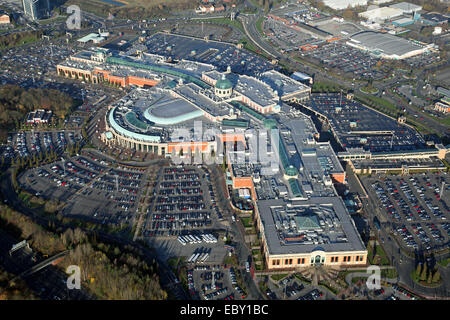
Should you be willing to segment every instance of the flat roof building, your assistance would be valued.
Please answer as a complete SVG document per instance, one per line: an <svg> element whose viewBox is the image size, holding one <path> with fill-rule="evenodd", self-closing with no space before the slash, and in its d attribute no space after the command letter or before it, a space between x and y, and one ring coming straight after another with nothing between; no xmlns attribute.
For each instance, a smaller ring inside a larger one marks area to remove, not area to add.
<svg viewBox="0 0 450 320"><path fill-rule="evenodd" d="M359 16L365 18L366 20L378 22L383 22L390 19L401 16L403 13L403 11L399 9L387 7L379 7L381 8L377 8L360 13L359 12Z"/></svg>
<svg viewBox="0 0 450 320"><path fill-rule="evenodd" d="M390 34L371 31L363 31L353 35L347 43L350 46L369 52L373 55L388 59L396 59L400 60L427 52L429 50L429 46L422 46L405 39Z"/></svg>
<svg viewBox="0 0 450 320"><path fill-rule="evenodd" d="M402 13L409 14L411 14L419 11L422 10L422 6L417 5L407 2L402 2L394 4L393 4L389 6L391 8L398 9L402 11Z"/></svg>
<svg viewBox="0 0 450 320"><path fill-rule="evenodd" d="M367 5L368 1L369 0L323 0L323 3L327 6L335 10L343 10L348 8L349 7L363 6Z"/></svg>

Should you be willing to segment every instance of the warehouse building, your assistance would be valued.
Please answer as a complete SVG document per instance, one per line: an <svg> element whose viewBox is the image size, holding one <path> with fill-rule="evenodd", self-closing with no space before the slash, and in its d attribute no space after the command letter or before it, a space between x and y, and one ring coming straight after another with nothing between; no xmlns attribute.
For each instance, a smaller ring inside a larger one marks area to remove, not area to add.
<svg viewBox="0 0 450 320"><path fill-rule="evenodd" d="M397 9L402 11L403 14L412 14L418 12L422 10L422 6L421 6L406 2L401 2L399 3L393 4L388 7L392 8Z"/></svg>
<svg viewBox="0 0 450 320"><path fill-rule="evenodd" d="M379 7L381 8L377 8L360 13L359 12L359 16L369 21L378 22L382 22L401 16L403 13L403 11L399 9L387 7Z"/></svg>
<svg viewBox="0 0 450 320"><path fill-rule="evenodd" d="M323 0L323 3L327 6L335 10L343 10L348 8L349 7L354 8L352 7L361 6L365 6L368 4L368 0Z"/></svg>
<svg viewBox="0 0 450 320"><path fill-rule="evenodd" d="M402 38L389 34L370 31L364 31L353 35L347 43L348 45L368 52L376 56L388 59L395 59L399 60L422 54L428 51L431 46L422 46Z"/></svg>

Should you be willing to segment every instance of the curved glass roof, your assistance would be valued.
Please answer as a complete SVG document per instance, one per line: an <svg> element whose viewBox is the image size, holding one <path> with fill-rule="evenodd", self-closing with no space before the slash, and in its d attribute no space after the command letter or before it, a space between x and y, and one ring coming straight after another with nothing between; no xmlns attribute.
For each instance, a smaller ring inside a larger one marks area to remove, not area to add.
<svg viewBox="0 0 450 320"><path fill-rule="evenodd" d="M148 125L137 118L135 112L129 111L125 116L126 120L132 125L138 128L143 130L147 130L148 129Z"/></svg>
<svg viewBox="0 0 450 320"><path fill-rule="evenodd" d="M161 137L158 135L145 134L141 134L136 132L134 132L122 127L118 124L114 118L114 112L116 108L114 108L109 112L108 119L109 123L112 128L118 133L124 136L135 140L139 140L145 142L159 143L161 141Z"/></svg>
<svg viewBox="0 0 450 320"><path fill-rule="evenodd" d="M193 119L199 117L203 115L203 111L199 110L200 109L195 110L185 113L170 117L166 117L158 116L150 112L151 108L148 108L148 109L144 111L144 117L148 120L155 123L155 124L166 125L170 125L175 124Z"/></svg>

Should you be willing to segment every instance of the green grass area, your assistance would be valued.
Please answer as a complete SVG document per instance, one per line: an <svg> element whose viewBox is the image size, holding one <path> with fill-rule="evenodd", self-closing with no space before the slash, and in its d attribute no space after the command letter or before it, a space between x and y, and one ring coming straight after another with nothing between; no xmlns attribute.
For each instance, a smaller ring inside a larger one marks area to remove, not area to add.
<svg viewBox="0 0 450 320"><path fill-rule="evenodd" d="M18 195L18 197L23 203L25 205L30 208L36 208L41 206L45 204L45 202L43 199L39 198L36 197L25 191L21 191Z"/></svg>
<svg viewBox="0 0 450 320"><path fill-rule="evenodd" d="M37 20L38 24L43 25L45 25L57 22L65 21L68 18L64 16L59 16L57 17L55 19L55 17L47 19L41 20Z"/></svg>
<svg viewBox="0 0 450 320"><path fill-rule="evenodd" d="M249 228L253 226L252 218L250 217L242 217L239 219L243 222L242 223L245 228Z"/></svg>
<svg viewBox="0 0 450 320"><path fill-rule="evenodd" d="M229 256L227 254L223 261L223 264L226 265L231 265L233 264L233 260L232 256Z"/></svg>
<svg viewBox="0 0 450 320"><path fill-rule="evenodd" d="M268 288L266 281L261 280L261 281L258 282L258 286L260 290L263 294L265 294Z"/></svg>
<svg viewBox="0 0 450 320"><path fill-rule="evenodd" d="M228 25L232 27L236 28L242 32L244 35L245 33L245 32L241 22L238 20L231 20L230 18L226 18L223 17L219 18L212 18L200 19L196 19L195 22L204 22L218 24L224 25Z"/></svg>
<svg viewBox="0 0 450 320"><path fill-rule="evenodd" d="M259 17L255 24L257 30L262 36L263 34L263 30L262 25L264 20L264 16Z"/></svg>
<svg viewBox="0 0 450 320"><path fill-rule="evenodd" d="M333 294L337 295L339 292L340 291L336 288L332 286L327 282L319 282L318 284L323 287L327 289L333 293Z"/></svg>
<svg viewBox="0 0 450 320"><path fill-rule="evenodd" d="M444 267L448 267L447 266L450 262L450 258L448 258L442 261L438 262L438 264Z"/></svg>
<svg viewBox="0 0 450 320"><path fill-rule="evenodd" d="M438 282L433 282L429 283L426 281L420 280L420 276L416 274L416 270L412 270L410 274L412 280L416 283L422 286L432 288L440 286L442 283L442 277L440 278Z"/></svg>
<svg viewBox="0 0 450 320"><path fill-rule="evenodd" d="M339 91L343 88L338 85L334 83L330 82L322 81L315 81L312 88L312 92L317 93L339 92Z"/></svg>
<svg viewBox="0 0 450 320"><path fill-rule="evenodd" d="M311 282L311 280L309 280L304 277L300 274L295 274L295 276L299 281L304 283L306 284L310 284Z"/></svg>
<svg viewBox="0 0 450 320"><path fill-rule="evenodd" d="M368 260L370 264L382 265L382 266L390 264L385 252L384 251L382 247L378 244L376 246L376 250L375 257L373 257L373 246L371 245L368 246Z"/></svg>
<svg viewBox="0 0 450 320"><path fill-rule="evenodd" d="M367 87L363 87L362 86L361 91L368 94L376 94L378 91L378 89L372 87L372 88Z"/></svg>
<svg viewBox="0 0 450 320"><path fill-rule="evenodd" d="M450 126L450 117L442 118L433 117L433 119L447 126Z"/></svg>
<svg viewBox="0 0 450 320"><path fill-rule="evenodd" d="M0 50L7 49L14 47L22 46L28 44L36 42L40 40L40 37L33 35L29 35L31 36L27 36L20 39L21 40L7 45L0 44Z"/></svg>
<svg viewBox="0 0 450 320"><path fill-rule="evenodd" d="M373 107L378 110L392 115L396 115L399 111L395 105L389 101L379 97L376 96L366 95L355 94L355 98L368 105L369 106Z"/></svg>
<svg viewBox="0 0 450 320"><path fill-rule="evenodd" d="M398 273L396 269L384 269L382 270L381 271L381 277L384 278L392 279L397 277L398 275Z"/></svg>
<svg viewBox="0 0 450 320"><path fill-rule="evenodd" d="M275 274L270 276L272 280L277 281L279 281L283 279L289 275L287 274Z"/></svg>
<svg viewBox="0 0 450 320"><path fill-rule="evenodd" d="M264 270L264 264L262 263L260 264L255 264L255 269L256 271L260 271Z"/></svg>
<svg viewBox="0 0 450 320"><path fill-rule="evenodd" d="M361 280L365 281L367 278L368 277L353 277L352 279L352 283L354 284Z"/></svg>
<svg viewBox="0 0 450 320"><path fill-rule="evenodd" d="M244 49L245 49L259 55L264 57L268 59L272 59L269 56L256 45L250 40L246 37L243 37L239 42L243 44Z"/></svg>

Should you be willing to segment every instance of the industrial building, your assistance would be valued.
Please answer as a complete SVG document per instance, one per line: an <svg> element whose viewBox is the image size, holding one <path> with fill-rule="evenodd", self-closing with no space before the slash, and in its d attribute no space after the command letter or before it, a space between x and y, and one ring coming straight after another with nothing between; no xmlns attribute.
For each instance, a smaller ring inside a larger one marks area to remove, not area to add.
<svg viewBox="0 0 450 320"><path fill-rule="evenodd" d="M406 39L389 34L371 31L364 31L353 35L347 43L348 45L368 52L371 54L387 59L395 59L399 60L422 54L428 51L432 45L426 46L422 46L416 43L414 43Z"/></svg>
<svg viewBox="0 0 450 320"><path fill-rule="evenodd" d="M434 12L429 12L431 13L427 13L421 14L419 20L423 23L428 25L435 26L448 23L449 19L449 16Z"/></svg>
<svg viewBox="0 0 450 320"><path fill-rule="evenodd" d="M387 7L382 7L373 9L360 13L359 12L359 16L369 21L374 22L383 22L387 20L395 18L400 16L403 15L403 11L399 9L395 8Z"/></svg>
<svg viewBox="0 0 450 320"><path fill-rule="evenodd" d="M415 20L411 18L407 17L403 17L392 21L392 24L397 27L405 27L409 25L411 25L415 23Z"/></svg>
<svg viewBox="0 0 450 320"><path fill-rule="evenodd" d="M402 2L394 4L393 4L388 7L392 8L397 9L402 11L403 14L412 14L422 10L422 6L421 6L406 2Z"/></svg>
<svg viewBox="0 0 450 320"><path fill-rule="evenodd" d="M323 0L323 3L327 6L335 10L343 10L349 8L347 7L365 6L368 4L368 0Z"/></svg>
<svg viewBox="0 0 450 320"><path fill-rule="evenodd" d="M374 5L378 5L392 2L394 0L374 0L372 2Z"/></svg>

